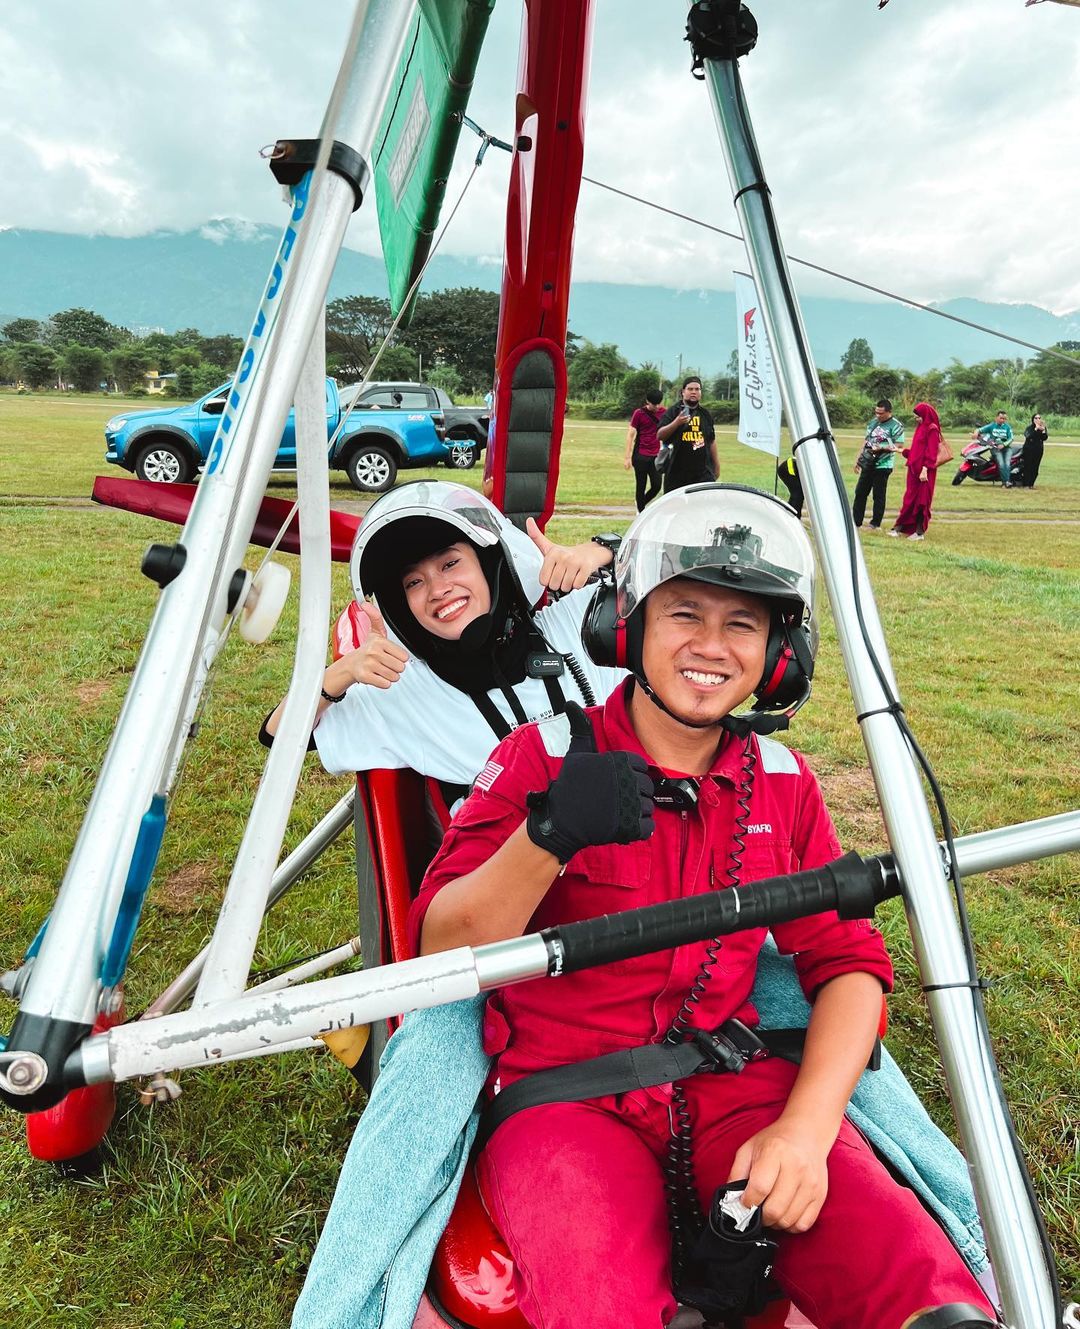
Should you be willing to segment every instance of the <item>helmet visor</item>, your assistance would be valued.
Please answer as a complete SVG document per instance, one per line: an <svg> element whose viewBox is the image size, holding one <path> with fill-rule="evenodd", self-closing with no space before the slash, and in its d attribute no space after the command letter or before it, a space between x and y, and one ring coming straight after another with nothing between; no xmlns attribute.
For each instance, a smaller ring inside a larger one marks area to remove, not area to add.
<svg viewBox="0 0 1080 1329"><path fill-rule="evenodd" d="M813 551L804 529L787 505L767 494L735 486L707 485L678 490L649 506L631 526L621 545L615 569L619 616L627 619L653 589L670 580L683 576L787 603L803 618L812 616L815 569Z"/></svg>

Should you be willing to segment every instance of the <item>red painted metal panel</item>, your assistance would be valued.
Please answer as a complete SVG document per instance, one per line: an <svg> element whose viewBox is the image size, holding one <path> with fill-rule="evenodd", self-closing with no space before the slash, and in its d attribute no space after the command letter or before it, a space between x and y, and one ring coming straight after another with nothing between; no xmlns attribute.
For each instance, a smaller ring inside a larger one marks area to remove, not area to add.
<svg viewBox="0 0 1080 1329"><path fill-rule="evenodd" d="M197 486L112 477L98 476L94 482L92 497L95 502L181 525L186 522ZM293 505L289 500L267 497L262 500L250 538L251 543L264 547L271 546ZM359 515L330 509L331 556L333 561L348 562L354 537L362 519ZM300 553L298 517L295 513L278 547L284 552L296 554Z"/></svg>
<svg viewBox="0 0 1080 1329"><path fill-rule="evenodd" d="M520 357L521 343L541 338L553 345L561 365L562 390L556 399L546 497L538 519L542 527L553 511L565 405L565 345L575 214L583 162L585 109L592 24L592 0L525 0L515 117L516 131L507 209L505 256L496 365L494 438L486 456L485 486L496 505L504 507L506 454L512 367Z"/></svg>
<svg viewBox="0 0 1080 1329"><path fill-rule="evenodd" d="M430 1284L439 1303L457 1320L480 1329L530 1329L517 1307L513 1284L513 1262L507 1247L492 1223L481 1198L472 1168L466 1174L449 1223L436 1249L430 1277Z"/></svg>
<svg viewBox="0 0 1080 1329"><path fill-rule="evenodd" d="M28 1115L25 1120L28 1150L34 1158L44 1161L59 1162L81 1158L92 1151L103 1141L115 1114L116 1102L115 1084L107 1082L76 1089L50 1109ZM116 1013L99 1015L93 1026L92 1033L97 1035L125 1021L123 1006Z"/></svg>

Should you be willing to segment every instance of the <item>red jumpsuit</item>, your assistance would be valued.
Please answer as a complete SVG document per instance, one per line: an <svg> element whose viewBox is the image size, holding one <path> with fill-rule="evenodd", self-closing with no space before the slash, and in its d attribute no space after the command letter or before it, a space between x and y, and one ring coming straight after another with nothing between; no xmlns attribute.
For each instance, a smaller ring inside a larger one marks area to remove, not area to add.
<svg viewBox="0 0 1080 1329"><path fill-rule="evenodd" d="M542 1106L517 1114L500 1127L479 1161L478 1172L490 1209L515 1258L519 1305L530 1323L548 1329L564 1326L658 1329L674 1315L662 1171L669 1133L669 1085L580 1103ZM896 1185L846 1119L829 1158L829 1195L811 1232L781 1238L775 1276L786 1294L822 1329L897 1329L910 1314L929 1305L963 1300L991 1309L954 1248L910 1192ZM704 942L549 980L538 980L505 988L489 1000L485 1025L486 1048L495 1058L492 1089L529 1073L663 1038L700 966ZM724 887L732 858L737 791L744 768L743 743L727 737L690 813L659 812L649 841L582 849L552 884L529 925L529 930ZM568 736L564 717L520 728L497 747L474 792L455 816L409 916L415 946L430 899L442 886L485 862L524 819L526 794L545 788L558 772ZM801 757L773 741L754 739L756 765L739 880L745 882L826 863L840 855L839 844L815 779ZM789 1062L752 1062L741 1075L700 1075L684 1082L692 1111L695 1167L703 1207L728 1178L731 1161L745 1139L778 1118L797 1071ZM891 987L892 971L880 934L866 921L844 922L831 912L775 927L778 948L792 955L808 997L829 979L851 971L869 972ZM711 1030L733 1015L752 1025L758 1018L749 1000L764 929L727 937L692 1023ZM643 751L629 722L627 683L591 715L599 750Z"/></svg>

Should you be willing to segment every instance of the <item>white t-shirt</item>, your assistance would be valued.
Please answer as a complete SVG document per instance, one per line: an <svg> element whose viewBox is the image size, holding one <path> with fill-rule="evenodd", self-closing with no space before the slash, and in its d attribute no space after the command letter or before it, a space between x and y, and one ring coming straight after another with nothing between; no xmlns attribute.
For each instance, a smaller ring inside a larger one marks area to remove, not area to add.
<svg viewBox="0 0 1080 1329"><path fill-rule="evenodd" d="M470 697L440 679L425 662L411 655L401 676L388 690L354 683L341 702L327 708L313 733L325 769L334 774L372 769L406 767L449 783L471 785L499 740ZM545 607L535 617L544 639L557 653L573 653L590 683L597 703L602 703L626 675L624 670L595 666L581 644L581 624L594 591L586 586ZM513 689L529 720L541 719L553 713L544 680L526 678ZM568 668L557 681L565 699L585 703ZM517 722L500 689L487 694L512 729Z"/></svg>

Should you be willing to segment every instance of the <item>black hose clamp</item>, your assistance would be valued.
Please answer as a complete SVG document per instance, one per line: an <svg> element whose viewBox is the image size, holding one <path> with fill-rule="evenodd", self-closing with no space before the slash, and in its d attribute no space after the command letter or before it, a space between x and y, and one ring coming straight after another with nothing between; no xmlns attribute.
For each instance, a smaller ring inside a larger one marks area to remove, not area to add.
<svg viewBox="0 0 1080 1329"><path fill-rule="evenodd" d="M318 139L296 140L276 140L269 154L270 168L276 180L284 186L294 186L300 183L306 173L314 169L319 155L320 143ZM347 181L354 192L354 212L361 206L370 178L370 169L366 160L347 144L334 140L326 167Z"/></svg>

